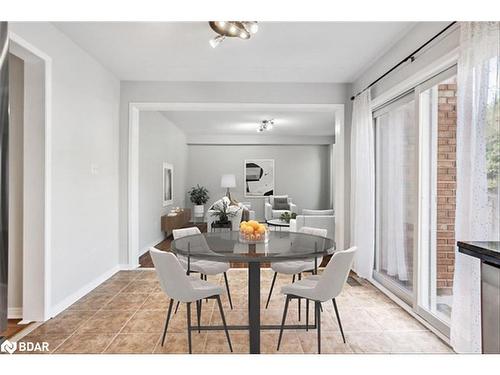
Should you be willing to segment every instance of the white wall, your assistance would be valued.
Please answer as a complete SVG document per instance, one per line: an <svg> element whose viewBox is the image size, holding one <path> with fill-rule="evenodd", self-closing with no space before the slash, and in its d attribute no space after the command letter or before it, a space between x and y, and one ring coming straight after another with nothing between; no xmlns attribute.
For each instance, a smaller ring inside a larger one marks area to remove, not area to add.
<svg viewBox="0 0 500 375"><path fill-rule="evenodd" d="M294 203L298 205L299 211L304 208L313 209L325 209L330 208L330 157L329 146L322 145L198 145L189 145L188 180L188 186L203 185L210 191L209 205L226 194L224 189L220 187L220 179L223 174L236 174L236 188L231 189L231 195L239 201L247 201L252 203L252 208L256 213L256 220L264 221L264 198L244 198L244 159L275 159L275 194L280 195L287 194L292 198Z"/></svg>
<svg viewBox="0 0 500 375"><path fill-rule="evenodd" d="M118 125L120 85L117 78L49 23L22 23L9 23L10 31L52 58L52 94L50 98L52 104L51 143L52 174L50 180L52 186L50 248L51 269L50 292L51 311L57 310L72 302L77 294L94 281L118 265L118 150L119 138Z"/></svg>
<svg viewBox="0 0 500 375"><path fill-rule="evenodd" d="M159 112L141 112L139 130L139 242L141 254L150 247L163 240L164 234L161 230L160 218L169 212L172 207L185 207L187 168L187 148L185 134ZM163 188L162 172L164 161L172 164L174 168L174 181L173 204L163 208L162 192Z"/></svg>
<svg viewBox="0 0 500 375"><path fill-rule="evenodd" d="M8 245L9 249L8 286L8 300L9 318L22 318L23 292L23 204L23 145L24 89L24 65L22 60L13 55L9 55L9 105L10 111L9 134L9 197L8 218L9 228Z"/></svg>
<svg viewBox="0 0 500 375"><path fill-rule="evenodd" d="M122 81L121 85L120 106L120 262L128 262L128 170L129 102L205 102L250 103L305 104L309 103L316 104L344 104L349 97L348 84L276 83L251 83L183 82L138 82Z"/></svg>

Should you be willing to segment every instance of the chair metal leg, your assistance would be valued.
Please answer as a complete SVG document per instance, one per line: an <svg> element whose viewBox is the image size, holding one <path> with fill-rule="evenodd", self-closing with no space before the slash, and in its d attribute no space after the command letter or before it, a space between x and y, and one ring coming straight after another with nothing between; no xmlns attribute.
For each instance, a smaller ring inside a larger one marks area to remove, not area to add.
<svg viewBox="0 0 500 375"><path fill-rule="evenodd" d="M276 280L277 274L277 272L275 272L273 276L271 287L269 293L266 304L265 308L267 309L270 301L274 285Z"/></svg>
<svg viewBox="0 0 500 375"><path fill-rule="evenodd" d="M233 309L232 301L230 291L228 281L227 274L225 271L223 274L224 276L225 284L228 296L228 298L231 310Z"/></svg>
<svg viewBox="0 0 500 375"><path fill-rule="evenodd" d="M301 298L298 298L298 321L302 320L301 319ZM301 278L301 273L299 273L298 275L298 279L300 282Z"/></svg>
<svg viewBox="0 0 500 375"><path fill-rule="evenodd" d="M286 318L290 296L287 295L284 310L280 330L277 348L278 352L279 350L279 349L282 337L284 326L286 319Z"/></svg>
<svg viewBox="0 0 500 375"><path fill-rule="evenodd" d="M292 283L296 282L295 281L295 273L292 278Z"/></svg>
<svg viewBox="0 0 500 375"><path fill-rule="evenodd" d="M317 334L318 350L318 354L322 353L321 352L321 329L320 306L320 302L315 302L316 321L317 327Z"/></svg>
<svg viewBox="0 0 500 375"><path fill-rule="evenodd" d="M306 299L306 331L308 331L309 319L309 299Z"/></svg>
<svg viewBox="0 0 500 375"><path fill-rule="evenodd" d="M332 299L333 304L337 319L341 333L343 340L344 343L346 343L346 342L342 326L341 322L340 317L337 306L335 299L336 298Z"/></svg>
<svg viewBox="0 0 500 375"><path fill-rule="evenodd" d="M173 300L171 297L169 304L168 311L165 323L164 330L161 343L161 347L162 345L163 347L166 336L168 326L171 315L173 304Z"/></svg>
<svg viewBox="0 0 500 375"><path fill-rule="evenodd" d="M197 315L198 333L201 333L200 327L201 315L201 304L202 306L201 300L197 301L196 300Z"/></svg>
<svg viewBox="0 0 500 375"><path fill-rule="evenodd" d="M191 303L189 302L185 305L187 305L187 326L188 340L188 344L189 354L192 354L192 350L191 333Z"/></svg>
<svg viewBox="0 0 500 375"><path fill-rule="evenodd" d="M229 334L226 323L225 317L222 306L222 305L219 294L217 297L216 297L223 324L225 332L228 342L229 347L231 352L233 352L232 346Z"/></svg>
<svg viewBox="0 0 500 375"><path fill-rule="evenodd" d="M176 307L174 313L175 314L176 314L180 303L179 300L176 305Z"/></svg>

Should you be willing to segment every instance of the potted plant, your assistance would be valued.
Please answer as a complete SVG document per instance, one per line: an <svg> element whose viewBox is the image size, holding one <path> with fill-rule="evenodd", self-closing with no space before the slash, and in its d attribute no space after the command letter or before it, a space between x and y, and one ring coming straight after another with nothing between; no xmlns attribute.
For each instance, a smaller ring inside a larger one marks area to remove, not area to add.
<svg viewBox="0 0 500 375"><path fill-rule="evenodd" d="M287 222L285 223L290 223L291 218L292 219L296 219L297 215L296 213L292 213L286 212L282 214L281 214L280 218L281 220Z"/></svg>
<svg viewBox="0 0 500 375"><path fill-rule="evenodd" d="M213 213L212 211L212 216L217 217L217 222L221 224L224 224L229 223L231 217L235 217L236 213L235 211L229 211L228 209L228 205L226 202L222 202L222 204L217 204L212 207Z"/></svg>
<svg viewBox="0 0 500 375"><path fill-rule="evenodd" d="M206 204L209 199L208 191L204 186L197 185L196 187L192 187L188 192L191 201L194 205L194 217L202 217L204 214L204 204Z"/></svg>

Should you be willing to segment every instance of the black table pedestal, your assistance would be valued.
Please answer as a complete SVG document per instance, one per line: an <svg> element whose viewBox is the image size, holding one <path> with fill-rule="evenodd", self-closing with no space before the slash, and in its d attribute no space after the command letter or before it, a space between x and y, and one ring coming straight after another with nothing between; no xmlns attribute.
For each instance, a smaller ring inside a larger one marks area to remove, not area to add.
<svg viewBox="0 0 500 375"><path fill-rule="evenodd" d="M261 328L260 321L260 262L249 262L248 281L248 301L249 333L249 348L251 354L260 354L260 332Z"/></svg>

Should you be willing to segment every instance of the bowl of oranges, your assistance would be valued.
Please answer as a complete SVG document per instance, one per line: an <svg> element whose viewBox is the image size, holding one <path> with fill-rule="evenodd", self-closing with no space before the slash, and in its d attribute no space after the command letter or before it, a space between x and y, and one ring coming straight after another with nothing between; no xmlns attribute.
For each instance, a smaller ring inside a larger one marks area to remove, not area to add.
<svg viewBox="0 0 500 375"><path fill-rule="evenodd" d="M268 232L267 227L263 224L261 224L254 220L246 221L241 222L240 227L239 236L240 242L247 243L264 243L268 241Z"/></svg>

